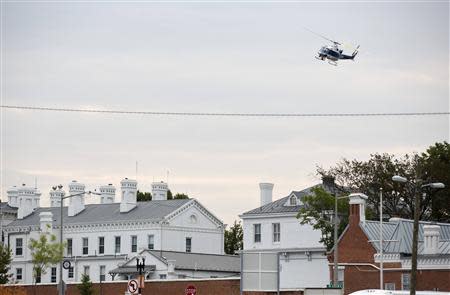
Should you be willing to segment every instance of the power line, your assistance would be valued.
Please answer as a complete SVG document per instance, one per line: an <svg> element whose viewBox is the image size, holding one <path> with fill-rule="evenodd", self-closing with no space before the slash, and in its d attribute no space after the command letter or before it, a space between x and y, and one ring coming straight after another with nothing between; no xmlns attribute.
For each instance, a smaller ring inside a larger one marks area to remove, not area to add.
<svg viewBox="0 0 450 295"><path fill-rule="evenodd" d="M117 110L86 109L70 108L38 107L28 106L1 105L0 108L7 109L42 111L67 112L84 113L118 114L139 115L164 116L189 116L196 117L194 116L203 117L272 117L276 118L291 117L389 117L412 116L446 116L450 115L450 112L394 112L390 113L386 112L382 113L231 113L209 112L174 112L152 111L139 111Z"/></svg>

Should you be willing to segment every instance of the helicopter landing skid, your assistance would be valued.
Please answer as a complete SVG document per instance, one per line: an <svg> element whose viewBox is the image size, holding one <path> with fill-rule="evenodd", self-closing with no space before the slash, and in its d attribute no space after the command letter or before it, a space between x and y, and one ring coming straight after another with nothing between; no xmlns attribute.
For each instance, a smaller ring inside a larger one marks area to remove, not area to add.
<svg viewBox="0 0 450 295"><path fill-rule="evenodd" d="M338 66L337 62L332 61L328 61L329 64L334 66Z"/></svg>
<svg viewBox="0 0 450 295"><path fill-rule="evenodd" d="M316 59L324 61L325 58L324 57L316 56L315 57Z"/></svg>

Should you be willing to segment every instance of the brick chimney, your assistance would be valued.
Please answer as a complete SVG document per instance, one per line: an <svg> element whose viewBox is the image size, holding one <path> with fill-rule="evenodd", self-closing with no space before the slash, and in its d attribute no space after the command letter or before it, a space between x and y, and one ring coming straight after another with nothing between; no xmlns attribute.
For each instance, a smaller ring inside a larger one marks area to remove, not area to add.
<svg viewBox="0 0 450 295"><path fill-rule="evenodd" d="M350 207L349 222L349 223L353 225L358 225L360 222L365 223L365 207L366 201L368 198L365 194L359 193L353 193L349 195L350 202L349 200Z"/></svg>

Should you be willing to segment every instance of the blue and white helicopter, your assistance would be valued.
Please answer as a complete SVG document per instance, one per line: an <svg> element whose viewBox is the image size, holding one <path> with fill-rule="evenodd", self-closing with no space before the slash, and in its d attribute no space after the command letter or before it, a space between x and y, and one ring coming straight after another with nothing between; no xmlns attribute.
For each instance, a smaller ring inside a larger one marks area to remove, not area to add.
<svg viewBox="0 0 450 295"><path fill-rule="evenodd" d="M307 30L316 35L332 43L332 45L324 46L318 51L318 55L314 58L324 61L328 58L328 63L332 65L337 66L337 61L340 60L354 60L354 59L358 53L359 44L355 49L351 55L343 54L342 43L332 40L324 36L312 31L308 29Z"/></svg>

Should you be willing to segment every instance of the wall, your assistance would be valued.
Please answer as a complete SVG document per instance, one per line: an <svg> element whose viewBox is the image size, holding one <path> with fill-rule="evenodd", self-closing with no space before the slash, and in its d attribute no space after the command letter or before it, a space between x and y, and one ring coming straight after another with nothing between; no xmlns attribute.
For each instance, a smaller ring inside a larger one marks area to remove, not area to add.
<svg viewBox="0 0 450 295"><path fill-rule="evenodd" d="M142 294L145 295L170 295L185 294L185 288L189 285L194 285L197 290L197 294L206 295L239 295L240 293L239 279L228 279L224 280L216 279L214 280L187 280L165 281L154 281L145 283L145 288ZM97 295L115 295L124 294L127 286L126 280L121 282L113 282L103 283L100 290L100 284L95 283L94 287L97 291ZM43 295L57 295L57 290L56 285L40 285L36 286L36 293L34 293L33 286L25 285L23 287L27 295L32 295L36 294ZM68 284L68 289L65 295L80 295L76 285L72 284ZM244 295L275 295L277 292L245 292ZM281 292L282 295L301 295L304 293L300 291L293 291L289 292ZM14 286L10 286L9 289L14 289ZM0 288L0 291L5 291L4 289Z"/></svg>
<svg viewBox="0 0 450 295"><path fill-rule="evenodd" d="M322 233L318 230L314 230L311 225L301 225L295 215L281 217L268 215L256 218L243 217L244 250L261 249L274 249L291 248L314 247L324 247L319 242ZM273 235L272 228L272 223L280 223L280 243L274 243L272 236ZM261 224L261 242L257 243L254 242L254 224Z"/></svg>

